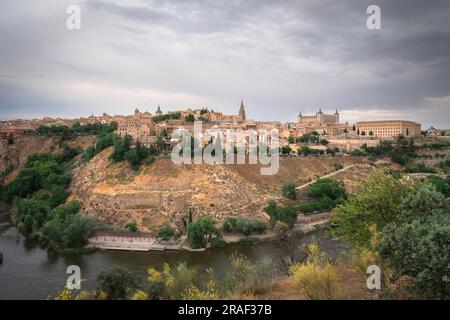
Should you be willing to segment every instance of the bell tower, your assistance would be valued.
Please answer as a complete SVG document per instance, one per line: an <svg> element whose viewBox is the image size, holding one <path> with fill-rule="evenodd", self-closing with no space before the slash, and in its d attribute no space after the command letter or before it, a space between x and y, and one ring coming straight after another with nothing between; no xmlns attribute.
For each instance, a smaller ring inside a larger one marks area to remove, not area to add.
<svg viewBox="0 0 450 320"><path fill-rule="evenodd" d="M239 115L242 119L244 121L246 120L246 116L245 109L243 102L243 100L241 100L241 103L239 111Z"/></svg>

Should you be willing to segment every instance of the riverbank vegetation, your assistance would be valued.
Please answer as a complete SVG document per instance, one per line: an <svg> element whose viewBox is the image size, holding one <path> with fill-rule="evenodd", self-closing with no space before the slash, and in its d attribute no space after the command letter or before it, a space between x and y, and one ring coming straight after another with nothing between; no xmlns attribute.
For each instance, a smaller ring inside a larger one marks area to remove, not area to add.
<svg viewBox="0 0 450 320"><path fill-rule="evenodd" d="M238 299L259 298L320 299L358 298L399 299L411 298L448 299L450 291L448 278L450 246L450 204L448 196L438 190L447 190L441 185L448 185L448 180L434 177L424 181L409 180L404 174L378 170L362 183L355 194L347 197L335 208L331 224L327 231L332 237L342 239L353 253L332 258L325 253L315 241L301 244L302 233L291 229L283 220L283 210L275 204L271 208L272 216L277 217L275 225L278 240L288 248L288 253L269 261L250 262L247 257L240 255L231 255L228 271L218 279L210 268L204 272L182 262L174 265L164 265L162 269L149 268L147 282L136 285L127 285L128 281L110 281L114 286L123 286L115 290L101 281L96 291L83 293L69 292L69 299ZM382 290L370 291L366 288L367 267L374 264L380 266L382 273ZM207 220L197 223L214 235L213 225ZM222 228L227 230L237 225L237 221L228 221L229 226ZM209 239L206 232L199 237L202 244ZM113 292L123 292L119 297Z"/></svg>
<svg viewBox="0 0 450 320"><path fill-rule="evenodd" d="M142 282L132 273L126 269L117 267L98 273L96 290L76 292L66 288L54 299L100 299L121 300L125 299L138 300L170 300L174 299L193 300L242 299L251 299L271 294L272 288L282 279L289 279L298 297L315 299L332 298L339 297L337 270L333 267L332 260L320 248L316 242L313 241L301 247L305 257L305 261L292 264L290 269L284 269L280 261L263 259L257 262L250 261L245 255L234 253L229 257L225 274L218 278L213 269L200 270L183 262L172 265L165 264L160 268L148 268L147 273L147 281ZM306 277L308 281L302 281Z"/></svg>
<svg viewBox="0 0 450 320"><path fill-rule="evenodd" d="M53 154L47 153L40 153L29 156L25 164L16 177L5 189L3 194L6 201L11 204L11 219L17 227L25 236L36 239L50 248L65 254L84 252L88 237L100 227L98 223L89 218L79 215L80 206L77 201L66 202L70 194L68 190L71 179L70 171L72 167L74 158L82 152L79 148L71 148L66 145L62 145L62 150L58 153Z"/></svg>
<svg viewBox="0 0 450 320"><path fill-rule="evenodd" d="M356 256L369 255L373 257L376 264L384 266L383 270L385 283L384 296L392 295L393 288L400 286L404 283L409 283L404 291L415 297L435 299L450 299L450 283L448 279L450 267L450 198L435 187L436 182L444 184L435 178L422 182L415 182L400 174L378 171L361 184L358 193L336 208L332 221L331 235L342 240L351 246Z"/></svg>

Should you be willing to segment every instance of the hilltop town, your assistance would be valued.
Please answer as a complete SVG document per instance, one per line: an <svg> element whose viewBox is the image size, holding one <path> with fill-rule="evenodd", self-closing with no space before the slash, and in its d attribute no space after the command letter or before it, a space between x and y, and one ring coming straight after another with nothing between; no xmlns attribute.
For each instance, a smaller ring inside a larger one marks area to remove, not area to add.
<svg viewBox="0 0 450 320"><path fill-rule="evenodd" d="M321 107L314 115L304 115L300 112L295 122L282 123L278 121L256 121L248 119L243 100L236 115L228 115L205 108L163 112L159 105L154 115L147 111L141 112L137 107L132 115L111 115L104 113L100 116L91 115L91 116L72 119L52 118L47 117L40 119L26 120L20 119L0 122L0 139L13 139L18 136L39 133L39 129L51 126L65 126L70 127L76 125L84 126L88 125L117 123L117 134L121 136L130 136L134 140L148 147L156 144L158 136L163 136L166 148L170 148L170 138L175 130L193 133L194 121L202 121L202 127L204 131L222 132L228 129L237 130L268 130L276 128L279 132L281 144L290 144L294 153L298 151L294 143L299 141L300 137L314 133L321 137L310 148L323 151L329 148L337 148L347 151L351 151L359 148L363 145L376 146L383 140L391 140L401 135L408 137L419 137L422 132L421 124L409 120L390 119L373 121L369 120L354 123L342 122L341 117L337 109L331 113L324 113ZM432 127L424 133L438 137L444 137L450 135L450 130L439 130ZM327 143L320 144L320 140Z"/></svg>

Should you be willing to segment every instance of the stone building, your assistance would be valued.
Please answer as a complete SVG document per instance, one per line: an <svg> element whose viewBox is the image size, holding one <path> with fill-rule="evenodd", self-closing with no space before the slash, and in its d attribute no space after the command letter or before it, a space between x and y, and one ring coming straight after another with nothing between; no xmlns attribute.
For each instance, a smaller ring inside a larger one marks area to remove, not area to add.
<svg viewBox="0 0 450 320"><path fill-rule="evenodd" d="M395 137L401 135L414 137L415 136L419 136L421 133L421 124L412 121L400 120L380 120L376 121L365 121L357 122L356 127L360 135L371 135L379 137Z"/></svg>
<svg viewBox="0 0 450 320"><path fill-rule="evenodd" d="M118 123L118 128L117 133L121 136L129 135L135 140L143 140L150 136L155 136L155 126L152 117L152 115L148 112L141 113L136 107L134 114L126 117Z"/></svg>
<svg viewBox="0 0 450 320"><path fill-rule="evenodd" d="M301 125L306 126L319 127L325 125L339 125L339 114L337 108L335 113L333 114L326 114L322 112L321 107L316 114L317 115L309 116L302 116L301 112L299 113L298 118L298 123Z"/></svg>
<svg viewBox="0 0 450 320"><path fill-rule="evenodd" d="M327 114L322 112L321 107L318 112L314 115L310 116L303 116L300 112L298 116L297 126L292 128L296 135L300 135L316 131L322 134L334 135L338 135L344 132L347 126L346 124L340 124L340 117L337 108L335 114Z"/></svg>

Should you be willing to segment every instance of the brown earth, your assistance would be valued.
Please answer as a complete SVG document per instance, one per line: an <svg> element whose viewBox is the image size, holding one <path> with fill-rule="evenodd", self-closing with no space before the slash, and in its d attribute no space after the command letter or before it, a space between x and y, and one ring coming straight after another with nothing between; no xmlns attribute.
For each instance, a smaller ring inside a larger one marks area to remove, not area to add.
<svg viewBox="0 0 450 320"><path fill-rule="evenodd" d="M303 157L281 158L279 173L273 176L261 176L259 165L174 165L170 158L159 158L154 163L143 165L138 173L133 172L125 161L114 165L109 159L112 149L105 150L89 162L75 169L71 189L74 197L80 201L84 213L112 225L123 226L132 221L136 221L141 231L152 230L167 222L183 228L183 219L187 219L189 209L196 216L209 216L219 223L229 216L236 215L261 218L265 218L263 211L269 199L279 196L283 184L291 180L299 185L320 176L334 171L334 163L340 163L344 165L357 164L354 168L335 177L343 181L350 190L360 181L369 175L374 167L367 164L365 160L349 157Z"/></svg>
<svg viewBox="0 0 450 320"><path fill-rule="evenodd" d="M333 177L344 182L350 193L357 184L371 173L374 167L368 164L367 160L345 156L329 157L281 157L279 172L272 176L260 175L260 165L176 165L168 158L159 158L154 163L143 165L138 173L132 171L126 161L114 165L109 158L112 148L105 150L89 162L81 165L73 170L73 181L71 186L72 198L78 199L82 205L83 212L107 223L123 227L127 222L136 221L142 231L151 230L167 222L183 228L183 219L187 219L189 210L196 216L208 215L219 223L228 216L237 215L266 219L263 210L269 199L280 197L283 183L292 181L299 185L334 171L334 164L339 163L344 166L357 165L352 168ZM30 154L38 152L58 152L59 138L24 136L16 139L13 145L8 145L6 141L0 141L0 176L5 184L12 181L24 164ZM95 137L85 136L66 142L72 147L80 147L84 149L94 141Z"/></svg>
<svg viewBox="0 0 450 320"><path fill-rule="evenodd" d="M0 186L9 184L16 176L27 160L28 156L34 153L51 153L60 151L59 144L60 138L36 136L21 136L14 139L14 143L10 146L6 140L0 140ZM84 150L88 146L96 139L92 136L84 136L68 141L63 141L71 147L80 147Z"/></svg>

